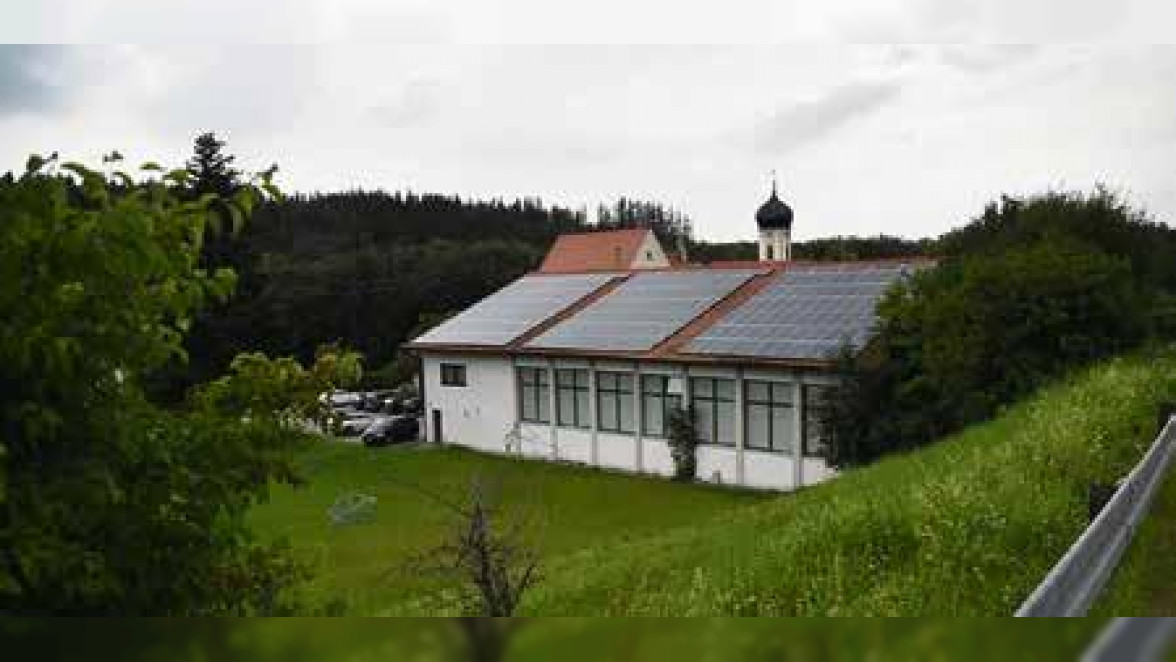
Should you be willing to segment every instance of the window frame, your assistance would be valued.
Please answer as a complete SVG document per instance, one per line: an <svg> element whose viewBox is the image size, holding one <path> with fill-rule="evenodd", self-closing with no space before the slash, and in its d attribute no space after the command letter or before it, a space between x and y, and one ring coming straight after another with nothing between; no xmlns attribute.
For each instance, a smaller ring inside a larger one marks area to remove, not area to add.
<svg viewBox="0 0 1176 662"><path fill-rule="evenodd" d="M598 371L596 375L596 421L598 430L604 432L626 434L634 434L636 430L636 424L637 412L633 406L636 384L635 375L629 372L609 371ZM611 404L617 427L610 427L604 423L606 404ZM629 419L626 424L623 414L625 410L623 403L627 400L629 404ZM613 385L609 387L602 383L607 379L611 380ZM627 389L623 386L624 382L628 385ZM605 401L611 399L611 403Z"/></svg>
<svg viewBox="0 0 1176 662"><path fill-rule="evenodd" d="M547 368L535 366L516 366L516 383L519 396L518 415L520 422L549 425L551 421L550 400L550 377ZM535 414L534 418L527 418L527 404L532 404ZM547 416L543 417L545 409Z"/></svg>
<svg viewBox="0 0 1176 662"><path fill-rule="evenodd" d="M778 411L789 412L791 416L796 416L796 385L792 383L766 380L744 380L744 445L746 449L762 452L794 454L794 448L790 448L782 443L790 434L795 421L790 419L785 424L785 429L779 431L779 436L776 429ZM766 447L753 445L752 440L751 412L753 408L763 408L766 414L767 428ZM767 386L767 399L753 397L752 392L755 386ZM778 438L782 444L777 445ZM778 393L784 394L778 397Z"/></svg>
<svg viewBox="0 0 1176 662"><path fill-rule="evenodd" d="M698 424L699 414L704 408L709 411L711 424L710 439L705 439L699 434L699 444L732 447L736 446L736 429L735 418L737 414L736 406L737 400L736 393L737 381L727 377L690 377L690 400L696 427ZM719 414L720 408L729 409L730 413L731 426L729 439L720 439L719 432L721 428ZM720 395L720 383L730 384L730 397ZM706 382L709 386L709 395L699 395L699 386Z"/></svg>
<svg viewBox="0 0 1176 662"><path fill-rule="evenodd" d="M579 429L591 429L589 371L584 368L555 368L555 378L556 410L554 414L557 426L566 428ZM565 421L564 392L570 393L572 407L571 412L571 421ZM566 383L561 378L571 373L571 384Z"/></svg>
<svg viewBox="0 0 1176 662"><path fill-rule="evenodd" d="M459 388L468 386L468 379L467 366L464 364L443 362L439 364L440 368L440 386L448 388Z"/></svg>
<svg viewBox="0 0 1176 662"><path fill-rule="evenodd" d="M682 393L670 393L669 386L672 376L661 374L642 374L641 379L640 410L639 414L642 437L664 439L668 437L668 428L667 424L670 413L676 409L682 409L683 397ZM645 414L650 408L651 402L655 403L656 408L660 412L661 420L660 430L654 430L649 424ZM660 389L650 389L647 385L656 381L660 382Z"/></svg>

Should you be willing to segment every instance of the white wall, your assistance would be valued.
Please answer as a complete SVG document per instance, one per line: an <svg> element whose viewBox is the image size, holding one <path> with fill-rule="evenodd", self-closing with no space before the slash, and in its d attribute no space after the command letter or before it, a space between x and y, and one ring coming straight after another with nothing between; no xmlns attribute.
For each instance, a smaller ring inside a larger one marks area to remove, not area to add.
<svg viewBox="0 0 1176 662"><path fill-rule="evenodd" d="M667 254L654 234L651 230L646 236L631 266L635 269L665 268L670 266Z"/></svg>
<svg viewBox="0 0 1176 662"><path fill-rule="evenodd" d="M642 468L643 472L657 475L670 476L674 474L674 467L669 445L664 439L648 438L642 440Z"/></svg>
<svg viewBox="0 0 1176 662"><path fill-rule="evenodd" d="M744 485L757 488L789 490L794 489L794 465L792 456L779 453L757 451L744 449Z"/></svg>
<svg viewBox="0 0 1176 662"><path fill-rule="evenodd" d="M479 357L430 354L423 357L427 436L434 442L433 409L442 411L445 442L489 452L504 453L507 435L515 425L518 410L514 361L506 357ZM520 424L521 443L516 452L529 457L593 464L593 442L596 448L596 466L666 476L673 474L673 463L667 441L657 438L638 439L637 435L597 432L582 429L554 428L547 424ZM766 489L788 490L795 489L795 457L787 454L704 444L697 449L699 480ZM642 374L654 373L737 378L741 373L733 368L714 366L684 368L668 364L642 364ZM795 374L787 371L751 370L744 372L743 379L773 380L789 383L832 383L829 376ZM801 464L802 485L812 485L834 477L837 473L819 458L804 458ZM440 386L440 364L453 363L466 366L467 387ZM518 363L542 367L590 367L587 361L520 359ZM596 370L634 371L634 363L597 362ZM737 408L737 418L744 414Z"/></svg>
<svg viewBox="0 0 1176 662"><path fill-rule="evenodd" d="M561 428L557 428L557 439L553 454L555 459L585 464L590 464L591 452L591 432L587 430Z"/></svg>
<svg viewBox="0 0 1176 662"><path fill-rule="evenodd" d="M636 440L635 436L612 433L606 433L600 432L597 439L598 459L599 466L630 471L636 471Z"/></svg>
<svg viewBox="0 0 1176 662"><path fill-rule="evenodd" d="M486 451L503 452L507 435L514 423L517 411L513 369L509 359L502 357L485 357L424 355L422 367L425 385L425 423L428 441L444 441ZM467 387L441 386L440 381L440 366L443 362L466 366ZM441 410L444 440L436 440L433 425L433 410Z"/></svg>
<svg viewBox="0 0 1176 662"><path fill-rule="evenodd" d="M736 448L714 445L698 446L696 453L697 465L697 477L701 480L712 483L727 485L733 485L738 484L737 475L737 452Z"/></svg>
<svg viewBox="0 0 1176 662"><path fill-rule="evenodd" d="M760 231L759 246L759 260L785 261L791 259L790 233L788 229L769 229ZM769 247L772 253L769 259Z"/></svg>

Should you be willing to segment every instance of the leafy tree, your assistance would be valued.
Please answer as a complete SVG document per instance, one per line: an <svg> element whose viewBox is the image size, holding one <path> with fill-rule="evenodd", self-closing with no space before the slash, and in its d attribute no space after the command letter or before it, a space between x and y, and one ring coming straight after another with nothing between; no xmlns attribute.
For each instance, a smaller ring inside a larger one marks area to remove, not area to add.
<svg viewBox="0 0 1176 662"><path fill-rule="evenodd" d="M1091 196L1052 193L1027 200L1004 199L968 226L940 240L948 256L938 268L919 274L890 293L879 308L879 323L871 340L859 354L844 353L838 358L845 381L827 411L826 425L834 438L832 462L843 467L870 462L885 453L924 445L985 418L1066 371L1136 347L1170 327L1164 302L1171 301L1170 265L1176 264L1176 232L1156 226L1100 188Z"/></svg>
<svg viewBox="0 0 1176 662"><path fill-rule="evenodd" d="M24 173L0 182L0 374L0 612L12 614L202 614L271 612L282 609L282 588L305 574L284 547L255 541L243 520L249 507L264 497L270 483L297 481L290 450L300 439L268 377L252 375L249 388L223 387L253 405L250 418L213 405L227 400L210 396L207 406L185 411L161 410L147 398L144 378L174 357L183 357L183 337L202 305L228 297L236 280L230 269L204 270L197 258L214 216L215 195L184 201L175 194L190 178L183 169L164 173L151 163L143 167L140 182L124 172L102 173L79 165L32 157ZM276 191L265 177L240 188L229 202L236 220L242 220L263 196Z"/></svg>

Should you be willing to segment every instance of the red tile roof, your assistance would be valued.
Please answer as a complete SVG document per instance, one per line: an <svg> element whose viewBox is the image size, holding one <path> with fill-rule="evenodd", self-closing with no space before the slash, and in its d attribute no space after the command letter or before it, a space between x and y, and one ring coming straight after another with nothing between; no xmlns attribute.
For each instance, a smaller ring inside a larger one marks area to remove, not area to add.
<svg viewBox="0 0 1176 662"><path fill-rule="evenodd" d="M561 273L623 270L628 270L636 259L642 244L650 230L646 228L635 228L622 230L560 235L552 246L539 270L542 273Z"/></svg>

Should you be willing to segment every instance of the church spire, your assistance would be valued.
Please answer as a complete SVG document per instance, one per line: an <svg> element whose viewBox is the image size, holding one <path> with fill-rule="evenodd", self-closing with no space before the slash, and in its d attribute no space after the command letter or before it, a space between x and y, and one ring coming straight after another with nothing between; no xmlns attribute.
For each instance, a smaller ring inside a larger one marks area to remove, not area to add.
<svg viewBox="0 0 1176 662"><path fill-rule="evenodd" d="M792 209L779 198L776 170L772 169L771 174L771 196L759 209L756 214L756 221L759 229L760 241L760 261L774 261L789 260L791 256L790 240L793 217Z"/></svg>

